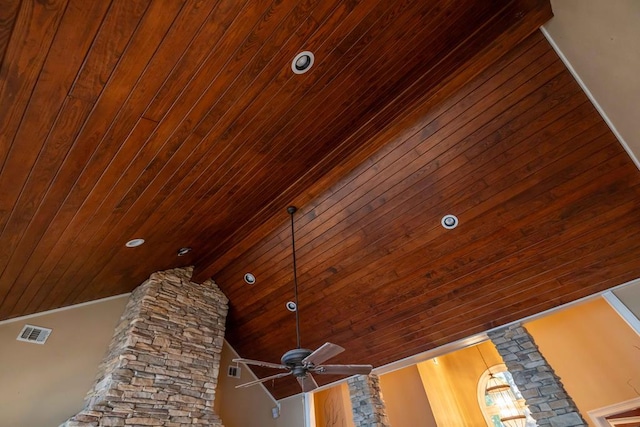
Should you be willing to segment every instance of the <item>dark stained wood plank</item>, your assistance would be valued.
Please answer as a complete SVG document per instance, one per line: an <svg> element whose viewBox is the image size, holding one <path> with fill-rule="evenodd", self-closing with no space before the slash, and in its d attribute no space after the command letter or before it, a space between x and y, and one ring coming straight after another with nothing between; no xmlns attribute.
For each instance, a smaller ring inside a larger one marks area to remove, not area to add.
<svg viewBox="0 0 640 427"><path fill-rule="evenodd" d="M6 51L7 46L9 43L10 38L19 9L20 5L20 0L2 0L0 3L0 67L2 67L4 55Z"/></svg>
<svg viewBox="0 0 640 427"><path fill-rule="evenodd" d="M56 233L49 230L42 240L31 239L28 235L20 242L20 246L15 249L13 257L30 252L30 262L23 266L17 263L9 263L2 277L7 278L18 278L30 284L24 287L23 291L19 296L9 297L5 303L7 307L11 307L10 314L23 312L32 302L37 292L41 290L37 285L38 279L44 272L41 267L34 267L34 263L44 261L44 266L51 259L45 256L56 253L55 248L62 245L66 241L65 236L70 235L77 236L83 232L72 222L67 228ZM145 119L141 119L127 139L125 144L136 144L146 139L157 125L157 123ZM46 223L40 223L47 220L41 215L35 215L29 231L40 232L45 229ZM118 169L124 161L122 156L114 159L110 166ZM44 299L48 294L48 290L44 290L40 295ZM65 138L66 141L73 140L73 137ZM80 220L80 214L73 218ZM74 102L85 103L81 99ZM32 248L37 241L37 247ZM69 109L72 113L75 109ZM64 134L59 136L63 138Z"/></svg>
<svg viewBox="0 0 640 427"><path fill-rule="evenodd" d="M189 49L178 67L169 77L145 112L145 117L158 121L167 114L170 110L175 108L174 104L180 97L189 96L190 91L197 91L195 99L190 97L188 101L182 100L182 104L191 104L197 101L201 93L206 91L216 76L221 70L229 54L234 48L235 44L242 40L247 36L238 30L244 22L254 22L260 17L268 17L273 14L273 8L268 1L244 2L230 2L221 2L216 13L208 23L205 30L198 37L198 41L194 43L196 49ZM212 47L210 40L216 40Z"/></svg>
<svg viewBox="0 0 640 427"><path fill-rule="evenodd" d="M488 93L475 89L462 98L470 104L457 111L452 108L423 123L424 128L413 132L401 144L358 169L316 203L303 209L299 251L302 314L314 319L303 323L303 339L310 348L328 338L355 347L348 360L388 362L464 337L457 330L478 332L531 314L530 305L539 310L586 295L577 287L566 287L571 298L558 299L557 276L572 275L569 270L586 271L584 281L599 267L609 269L613 277L628 280L638 275L637 266L623 259L621 269L602 262L607 256L625 250L636 251L639 224L631 214L638 205L639 173L563 67L557 72L540 60L520 61L518 71L509 71L523 80L509 88L510 79L505 79ZM248 253L221 271L215 280L233 296L229 321L236 326L227 335L231 342L252 342L244 349L246 356L274 360L294 342L287 332L293 318L281 308L291 293L289 234L285 223ZM471 232L441 241L443 231L437 223L443 205L457 212ZM241 285L241 271L258 272L259 286ZM295 392L295 384L281 383L273 391L277 396ZM421 158L434 166L418 172ZM621 227L631 234L617 235ZM589 289L606 289L605 283ZM261 324L268 317L271 327ZM497 73L486 81L495 81Z"/></svg>
<svg viewBox="0 0 640 427"><path fill-rule="evenodd" d="M186 155L190 155L195 161L199 160L201 156L197 155L193 155L189 149L188 145L186 150L181 146L181 151L177 154L184 153ZM153 203L149 203L143 199L139 199L136 203L141 204L144 206L153 206ZM180 165L182 171L189 171L191 167L186 167L184 164ZM164 163L164 161L157 161L153 163L161 167ZM174 169L172 168L164 168L163 171L165 170L171 174ZM177 143L181 142L181 138L172 137ZM176 160L176 155L170 158L169 162ZM111 229L111 226L103 228L103 230L108 231ZM169 155L175 151L172 149L168 151ZM120 203L116 208L121 209ZM285 28L283 29L287 30L285 34L290 32ZM164 215L157 214L162 218ZM304 32L300 32L301 35L304 35ZM115 220L118 220L118 218L111 218ZM282 67L277 66L278 70ZM179 192L178 196L182 195ZM287 74L291 74L288 71ZM325 3L325 8L327 3ZM157 179L154 183L158 181ZM174 187L169 187L172 189ZM144 214L143 217L144 220Z"/></svg>
<svg viewBox="0 0 640 427"><path fill-rule="evenodd" d="M273 153L274 157L278 159L278 163L269 168L284 169L292 169L299 168L306 169L304 162L294 162L293 159L301 159L303 152L309 153L306 158L311 159L325 156L321 150L327 150L319 144L314 142L319 134L330 140L342 140L342 137L333 135L330 127L323 127L317 130L310 126L305 129L299 129L310 121L305 118L301 118L296 125L291 134L281 137L285 140L294 141L304 141L309 138L309 143L301 144L291 144L286 150ZM262 191L268 194L273 194L278 192L275 178L265 182L264 178L269 167L259 164L258 170L249 170L243 175L223 177L216 183L204 182L201 187L208 191L201 196L208 200L212 205L217 203L215 195L228 193L242 193L244 188L254 188L262 180ZM368 78L366 86L369 90L363 91L341 86L343 91L350 93L348 102L343 107L347 111L351 109L349 103L357 102L363 106L367 106L366 110L378 110L371 106L372 99L363 98L362 94L367 94L372 91L371 86L375 87L374 82L385 81L375 76L373 72L374 76ZM381 43L396 54L410 44L411 37L400 37L396 40L390 41L385 38ZM402 23L397 23L393 13L385 15L386 20L403 27L413 28L413 25L406 25ZM315 105L330 105L334 106L338 104L335 99L329 98L321 101L315 101ZM367 69L363 70L359 67L352 67L354 75L367 74ZM357 120L353 115L341 114L340 117L350 117L349 121L353 126ZM378 82L378 89L385 93L393 91ZM423 27L423 22L417 14L415 26ZM322 116L326 114L316 110L311 116ZM384 34L382 25L375 25L376 30ZM250 207L242 205L242 211L250 211ZM430 36L437 38L433 33L422 37L427 40ZM267 140L277 136L266 133ZM384 79L388 79L388 73L383 71ZM211 194L211 187L215 188L215 194ZM370 38L365 34L362 39L367 40ZM189 228L191 224L187 223L183 228ZM469 11L470 16L475 11ZM438 15L432 19L439 19ZM387 81L396 81L392 78ZM272 128L278 129L279 125ZM401 59L399 63L405 63ZM374 64L371 68L376 68ZM402 34L406 36L410 34ZM242 183L241 187L238 183Z"/></svg>
<svg viewBox="0 0 640 427"><path fill-rule="evenodd" d="M136 58L119 62L117 67L119 72L112 76L107 84L106 95L102 93L97 104L93 108L54 178L56 182L47 193L43 202L47 208L42 214L47 215L50 221L56 217L68 215L68 219L73 218L75 211L80 204L72 197L87 190L88 183L78 179L88 175L79 175L86 170L90 176L99 176L101 169L97 168L101 161L109 164L108 150L104 146L99 150L96 142L101 141L107 144L114 141L104 141L99 129L108 129L111 121L119 108L118 98L125 100L127 93L122 91L128 85L133 86L137 79L137 69L143 69L147 62L139 60L152 55L158 43L162 40L164 33L182 6L181 2L175 2L172 9L157 3L151 6L151 13L142 17L142 23L137 27L139 31L132 41L128 43L129 49L135 52ZM90 72L86 78L94 82L96 92L101 92L104 84L100 79L94 80ZM15 302L15 298L5 298L0 310L6 310ZM99 67L92 71L101 74L104 70ZM114 12L115 19L122 17ZM125 34L125 38L129 39L131 35ZM73 194L68 195L72 187ZM110 92L109 87L113 88Z"/></svg>
<svg viewBox="0 0 640 427"><path fill-rule="evenodd" d="M408 150L408 154L400 157L388 156L378 162L374 174L369 173L371 169L363 169L364 175L356 180L351 181L349 187L343 191L332 193L336 195L340 194L345 195L363 185L371 185L373 189L358 199L355 205L348 206L350 217L357 221L357 211L389 190L383 185L388 173L395 174L404 167L407 177L403 179L401 185L394 184L393 193L387 193L382 201L387 202L397 192L403 195L403 201L419 195L420 191L426 191L431 183L421 186L415 186L415 181L419 176L424 176L425 172L418 173L423 164L419 160L415 161L417 154L414 147L421 141L415 137L410 140L413 144L404 144L399 150L394 150L394 154L398 153L402 154L407 147L413 147L413 150ZM438 158L438 166L442 167L446 165L445 160L454 158L455 154L474 146L482 146L479 139L467 138L451 139L446 129L465 131L456 121L450 126L440 126L439 135L442 131L444 135L438 136L446 142L441 150L433 150L438 147L431 142L429 155ZM348 223L344 227L319 230L315 233L305 234L304 228L298 231L299 235L299 253L302 255L308 252L318 250L312 245L307 248L306 243L309 239L318 238L318 233L323 232L323 241L329 243L331 238L341 239L344 233L349 232ZM268 271L274 272L281 268L281 262L288 263L289 258L285 256L276 262L272 259L267 261L264 268ZM484 112L486 117L493 117L491 110L484 107L481 103L478 110ZM483 102L492 100L482 92L474 95ZM324 215L330 215L334 211L345 207L334 203L333 210L324 211ZM262 277L263 275L259 265L252 265L252 270ZM464 165L455 164L451 168L459 171L464 170ZM361 215L365 215L370 210L366 208L359 211ZM389 167L392 160L398 164L397 168ZM231 274L240 276L240 271L235 270ZM520 131L520 136L525 137L528 133ZM508 86L502 86L502 90L508 90ZM563 107L571 106L571 103L565 103ZM287 239L285 239L284 248L288 245ZM487 130L485 126L485 135L490 135ZM416 165L416 169L411 169L412 164ZM314 213L319 214L318 210L314 208ZM516 82L517 87L517 80L513 79L510 83ZM464 116L458 120L467 120ZM500 108L508 108L509 103L505 103L506 107ZM388 215L385 210L380 213ZM469 127L473 120L465 126ZM230 277L225 275L221 279ZM473 98L467 95L466 99ZM512 132L519 130L515 128ZM469 185L473 184L472 180ZM381 206L377 208L385 208Z"/></svg>
<svg viewBox="0 0 640 427"><path fill-rule="evenodd" d="M420 307L412 303L411 298L420 297L421 293L414 295L400 290L393 284L397 277L404 281L426 282L430 285L423 292L428 292L447 276L442 276L446 272L449 277L467 276L470 272L469 267L477 265L481 274L489 274L493 263L512 252L518 252L522 247L514 247L509 244L510 235L499 247L502 249L494 256L496 241L504 237L496 234L495 225L485 227L483 240L479 240L477 232L470 236L477 241L462 240L453 245L458 252L449 254L445 251L439 250L439 246L452 246L449 242L440 243L436 240L426 242L427 253L421 256L440 259L451 258L461 261L455 270L438 272L430 271L428 266L416 265L410 254L421 250L414 243L425 246L424 237L412 240L402 239L403 245L395 248L383 243L373 244L391 256L379 257L379 265L371 262L366 268L366 277L357 277L356 271L362 276L360 268L351 269L352 274L343 278L342 283L349 287L338 294L335 286L327 288L321 295L321 299L314 304L314 296L306 300L305 307L314 312L321 310L330 318L340 310L345 310L354 313L345 323L346 330L350 330L350 325L369 316L377 316L382 323L386 314L393 316L396 308L407 304L412 307ZM361 299L373 299L384 302L385 308L373 307L369 310L357 310L351 305L357 305ZM548 235L546 229L543 235L527 236L521 244L524 248L528 248L538 240L548 239L554 234ZM539 217L524 215L526 223L544 223L545 210L538 210ZM565 193L580 194L581 181L573 181ZM333 295L343 299L334 309L327 312L326 303L334 300ZM331 329L334 334L346 331L333 323ZM492 215L508 216L509 205L505 205L504 210ZM526 206L534 212L539 209L536 203L529 202ZM518 225L518 218L514 218L508 223L517 229ZM483 259L481 255L488 252L493 256L494 260ZM582 175L587 179L593 180L594 173L591 171ZM436 238L443 233L436 228L431 233ZM411 226L412 233L420 235L425 233ZM385 286L378 286L367 277L380 281ZM474 254L472 259L465 261L466 252ZM593 198L593 193L588 193L586 204ZM517 199L510 203L514 205L523 204ZM567 194L558 194L558 198L567 197ZM540 185L537 189L544 191L544 186ZM547 256L550 250L540 252ZM256 313L246 313L250 318ZM471 225L475 231L480 227ZM484 224L494 224L493 220ZM409 288L411 293L416 288ZM350 285L357 284L357 288ZM453 286L449 290L457 289ZM474 287L478 280L477 275Z"/></svg>
<svg viewBox="0 0 640 427"><path fill-rule="evenodd" d="M222 245L226 248L224 254L209 255L204 264L211 265L207 271L196 271L196 278L203 278L218 270L233 257L237 256L249 247L251 242L266 230L271 230L277 226L277 213L280 206L291 203L294 198L298 204L309 200L328 188L336 179L352 169L388 140L390 134L397 132L397 128L391 126L367 142L368 150L348 154L342 152L342 157L337 160L337 164L321 178L310 179L303 184L309 186L304 194L299 194L295 198L289 195L276 199L263 211L258 211L244 226L250 229L255 228L255 236L246 235L244 230L237 232L227 241ZM529 26L523 24L505 32L505 36L498 38L495 44L485 48L465 66L461 67L463 71L458 74L454 72L446 76L450 84L446 86L442 85L423 95L416 103L435 105L445 96L452 94L464 84L503 54L506 49L504 45L510 45L525 38L531 30L523 30ZM530 23L536 22L543 23L550 15L550 9L542 3L535 3L540 9L525 15ZM262 220L266 218L273 218L271 222ZM266 229L261 229L258 223L263 225Z"/></svg>
<svg viewBox="0 0 640 427"><path fill-rule="evenodd" d="M155 179L157 173L157 169L164 168L167 160L164 155L171 156L176 150L165 150L154 158L153 164L145 166L144 173L138 180L135 187L130 190L117 205L116 209L126 212L128 206L138 200L139 195L136 191L138 188L142 190L146 187L151 180ZM288 27L288 18L291 17L298 26L300 17L306 16L306 10L296 12L297 8L291 11L283 7L280 13L287 18L280 25L279 35L285 39L289 37L292 29ZM235 83L243 79L236 77L233 69L227 69L223 71L228 78L236 78L230 87L229 92L233 89ZM273 27L265 25L257 28L267 34L272 31ZM256 76L250 76L250 80L246 80L242 82L242 86L251 86L252 80ZM265 13L271 18L279 17L272 10ZM87 262L77 264L78 268L87 268ZM242 54L251 54L253 49L243 49ZM274 40L274 46L281 46L282 41ZM297 31L297 36L304 37L304 31ZM251 41L251 45L255 43L256 49L260 46L252 39L247 39ZM253 72L257 73L262 67L253 67ZM217 106L216 110L220 108L224 112L228 108L224 106L221 107ZM233 62L243 65L243 61L238 59ZM269 58L275 51L264 54ZM251 70L251 64L244 69ZM217 102L222 102L226 96L224 96ZM103 227L104 230L108 231L110 227ZM316 5L311 2L307 7ZM263 66L267 63L263 60L261 60ZM329 1L324 3L324 5L330 5ZM228 99L233 102L233 97ZM71 295L69 298L75 297L75 295ZM241 72L241 76L246 75ZM182 151L186 151L182 146ZM112 217L113 221L117 218Z"/></svg>
<svg viewBox="0 0 640 427"><path fill-rule="evenodd" d="M148 138L158 123L143 119L136 124L137 119L152 95L162 83L166 72L174 67L177 60L175 56L164 54L164 52L173 52L184 48L189 44L192 34L185 29L194 30L199 28L213 7L213 3L190 2L180 13L163 42L162 46L145 68L145 76L150 75L150 77L140 80L118 114L117 125L111 127L104 139L125 141L121 148L110 162L105 173L112 179L101 179L92 190L85 202L99 211L105 208L103 198L112 193L108 188L116 182L120 183L119 174L121 170L125 170L130 162L131 153L137 153L139 148ZM41 256L31 256L27 272L22 274L23 279L30 279L39 270L30 266L37 260L43 261L44 257L52 248L62 247L66 244L75 244L68 239L77 238L84 228L80 224L84 224L96 211L85 209L76 214L66 229L47 233L49 238L38 247L36 253L45 254ZM20 303L14 307L13 311L23 309L33 296L37 288L32 283L20 298ZM26 239L30 243L37 242L36 238ZM43 228L32 228L34 234Z"/></svg>
<svg viewBox="0 0 640 427"><path fill-rule="evenodd" d="M640 174L541 34L529 35L552 15L548 0L511 0L491 3L474 0L363 2L274 0L153 2L146 0L67 1L51 8L23 2L18 9L0 10L0 20L16 18L9 32L0 33L0 50L5 48L0 94L0 128L5 130L0 180L0 319L4 319L129 291L156 270L195 264L197 281L212 275L230 298L227 338L243 356L275 361L295 344L294 317L283 305L293 297L290 235L286 205L300 206L296 220L303 346L314 347L329 339L349 349L334 361L383 364L564 303L639 276L639 232ZM316 63L307 75L293 75L289 61L304 48L316 53ZM296 381L281 381L271 389L276 398L299 392ZM462 225L448 232L438 225L443 213L457 213ZM144 246L128 250L123 243L137 236L147 240ZM241 279L248 270L258 275L258 283L250 288ZM175 254L180 246L194 247L185 258Z"/></svg>
<svg viewBox="0 0 640 427"><path fill-rule="evenodd" d="M378 166L375 171L363 168L363 175L356 180L351 181L349 185L344 187L339 191L332 193L336 196L341 194L343 195L363 185L369 184L374 186L375 190L367 192L364 196L357 200L357 205L353 205L348 208L352 215L351 218L358 218L352 214L361 207L374 200L386 189L381 185L387 173L396 173L397 169L388 168L388 165L393 162L402 162L400 168L408 168L418 156L417 150L408 150L412 145L408 144L404 144L401 149L394 150L393 156L387 156L379 161ZM305 233L304 227L299 231L300 253L310 250L316 250L312 247L306 249L306 242L314 237L321 231ZM454 139L446 145L455 149L447 148L444 154L450 157L456 152L461 152L464 145L456 145ZM331 230L323 230L325 240L345 231L332 228ZM330 213L342 207L334 204L331 211L314 208L314 214L317 215L322 211L326 214L332 214ZM273 259L270 259L265 267L272 272L275 266ZM415 175L405 181L406 186L421 175ZM490 97L483 97L483 101L490 100ZM441 166L445 164L441 159L438 164ZM446 131L447 127L441 127L441 131ZM461 128L457 124L451 128ZM419 141L415 136L412 141ZM388 195L384 199L386 200L390 199ZM401 189L397 189L393 191L401 191ZM286 238L284 245L287 245ZM258 268L261 266L252 266ZM512 82L516 82L515 78ZM468 140L467 143L472 142Z"/></svg>
<svg viewBox="0 0 640 427"><path fill-rule="evenodd" d="M13 29L2 63L0 85L0 170L4 170L8 152L29 100L29 96L37 80L50 46L67 3L65 0L58 0L45 3L37 2L21 2L17 17L13 23ZM0 211L4 218L8 206L1 206Z"/></svg>
<svg viewBox="0 0 640 427"><path fill-rule="evenodd" d="M523 254L540 249L539 244L520 249L510 256L514 261L508 270L500 271L500 276L487 274L486 280L466 281L465 287L452 287L448 290L444 287L439 287L436 283L430 284L422 296L416 296L421 302L419 312L406 312L400 315L396 312L388 320L384 327L401 327L404 332L409 333L411 325L417 325L428 319L434 327L438 327L438 319L446 322L448 318L460 305L473 301L474 306L481 307L498 302L502 298L508 298L528 288L526 281L545 282L544 277L554 277L554 268L567 268L563 263L578 262L581 252L594 257L594 249L598 249L607 243L608 231L615 226L614 221L625 221L631 207L628 202L624 209L618 209L618 216L613 218L609 216L606 221L599 218L604 230L593 230L589 233L574 227L562 232L563 236L578 238L583 242L587 242L587 250L567 250L568 245L556 242L556 246L549 250L545 247L545 252L557 256L557 261L541 256L534 267L531 262L527 261L528 265L523 265L516 260L523 258ZM393 335L378 334L376 338L381 338L381 343L388 339L396 339ZM361 332L357 321L353 321L351 328L352 333ZM387 312L387 307L379 307L383 312ZM411 300L407 299L407 306L412 305ZM397 308L402 311L401 305ZM450 291L455 288L455 292ZM544 270L545 265L548 269Z"/></svg>
<svg viewBox="0 0 640 427"><path fill-rule="evenodd" d="M0 205L17 207L11 213L0 218L0 271L5 268L14 249L51 181L52 175L67 154L66 143L75 136L74 131L82 121L81 117L89 111L87 103L79 110L84 110L84 114L79 114L78 103L67 96L86 54L92 39L108 6L107 2L70 1L57 31L37 82L34 88L7 157L7 164L0 178L0 187L4 189L0 196ZM71 133L59 138L52 144L45 143L56 122L65 123L64 127ZM70 115L74 117L70 122L63 112L67 103L70 103ZM77 47L68 55L69 44ZM22 198L16 205L18 197Z"/></svg>
<svg viewBox="0 0 640 427"><path fill-rule="evenodd" d="M338 200L347 193L361 186L378 175L378 170L383 174L388 164L407 154L411 154L411 145L407 144L400 145L397 141L403 141L403 137L398 137L376 153L364 164L357 168L356 179L341 181L328 192L328 197L318 201L310 213L299 212L296 221L296 228L300 250L304 245L304 240L310 240L307 233L313 233L313 223L309 226L313 218L336 206L333 200ZM435 128L434 123L439 125L439 132L443 132L446 128L441 114L453 105L457 105L461 110L461 114L478 110L469 108L465 104L473 105L479 99L489 100L490 91L505 82L516 82L519 77L524 75L518 66L513 66L506 69L514 71L510 72L486 75L474 80L475 85L469 84L454 97L450 98L437 109L430 113L431 121L424 129ZM262 265L256 265L260 256L277 245L281 248L286 248L290 245L288 233L290 232L287 226L284 230L271 237L269 241L254 247L243 255L243 262L252 266L253 271ZM540 52L546 52L553 60L557 60L553 52L549 52L547 44L536 38L530 38L531 45L526 48L530 55L516 55L515 64L525 60L524 64L528 64L537 59L536 48L540 48ZM495 67L498 68L510 63L514 58L510 54ZM267 269L272 270L275 258L259 260L264 264L271 264ZM420 129L412 128L405 134L415 138ZM238 275L242 274L239 270L227 269L224 274ZM373 161L385 167L370 168ZM536 61L536 64L549 65L545 60ZM464 122L469 120L461 117ZM364 196L369 198L369 192ZM480 86L481 82L488 83ZM493 72L493 68L487 71ZM487 82L488 77L492 79Z"/></svg>
<svg viewBox="0 0 640 427"><path fill-rule="evenodd" d="M91 52L87 57L80 73L70 94L71 96L90 102L95 102L110 78L112 73L129 43L131 38L150 4L150 0L120 0L113 2L109 10L107 17L101 24L100 30L91 47Z"/></svg>
<svg viewBox="0 0 640 427"><path fill-rule="evenodd" d="M90 182L74 189L86 191L70 195L82 202L81 197L94 196L94 200L89 199L88 203L93 206L92 210L85 210L82 215L75 215L70 226L59 231L64 235L50 233L59 248L79 237L83 221L87 221L96 212L104 209L101 201L105 194L110 194L109 187L119 180L119 172L131 162L131 156L137 154L140 143L147 140L154 128L149 120L142 120L143 127L135 129L146 129L141 133L130 129L137 123L135 118L140 115L158 87L162 84L166 72L173 68L178 58L166 54L189 44L192 34L184 32L185 27L195 31L203 20L201 2L192 2L184 9L174 9L180 13L172 23L171 16L166 8L151 9L150 14L163 17L158 23L149 20L150 25L145 30L144 23L139 31L143 34L146 30L163 37L153 25L165 25L172 24L171 28L163 39L163 46L155 53L153 45L149 45L148 51L155 54L148 64L143 63L146 79L137 82L134 90L118 113L118 125L110 127L102 143L106 144L112 141L124 141L113 160L105 156L112 150L104 150L102 159L96 156L92 157L93 167L86 169L79 179L97 179L96 173L100 167L107 167L114 172L109 180L102 180L97 188L91 188ZM140 35L136 39L144 43L150 40L153 44L153 39ZM136 57L130 56L128 61L132 66L141 67L134 63ZM140 55L140 47L132 48L132 54ZM121 83L113 83L116 88L122 87ZM125 57L125 65L120 65L120 68L127 68ZM55 261L49 257L48 262ZM190 28L194 23L196 28ZM121 74L128 78L127 74Z"/></svg>

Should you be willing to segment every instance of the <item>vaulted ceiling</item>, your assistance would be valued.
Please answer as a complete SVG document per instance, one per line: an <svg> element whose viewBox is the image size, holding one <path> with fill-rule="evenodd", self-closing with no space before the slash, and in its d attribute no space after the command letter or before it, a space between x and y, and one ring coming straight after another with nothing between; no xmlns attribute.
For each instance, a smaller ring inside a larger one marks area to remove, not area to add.
<svg viewBox="0 0 640 427"><path fill-rule="evenodd" d="M293 315L284 308L293 295L288 204L300 206L296 219L303 346L314 348L329 340L349 349L334 361L381 365L576 299L640 276L640 220L638 216L640 174L537 28L552 16L548 2L539 0L486 1L474 0L409 1L253 1L51 0L47 2L0 0L0 272L0 319L4 319L131 291L153 271L193 264L197 281L213 277L230 299L227 338L242 356L274 361L296 344ZM290 62L302 49L315 52L315 64L307 74L295 75ZM277 398L298 392L297 382L284 379L268 386ZM445 231L439 220L448 212L461 218L459 228ZM144 237L145 245L126 249L125 241ZM246 271L257 275L252 287L241 279ZM193 248L187 256L177 257L179 247Z"/></svg>

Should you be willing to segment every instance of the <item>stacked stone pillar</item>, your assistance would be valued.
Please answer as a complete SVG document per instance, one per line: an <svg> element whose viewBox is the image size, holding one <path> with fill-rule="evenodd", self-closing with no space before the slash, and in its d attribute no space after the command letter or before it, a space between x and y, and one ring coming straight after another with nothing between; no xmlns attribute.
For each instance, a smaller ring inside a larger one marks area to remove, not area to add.
<svg viewBox="0 0 640 427"><path fill-rule="evenodd" d="M390 427L383 398L380 390L379 379L375 374L367 375L360 375L349 378L348 383L353 414L354 423L356 427Z"/></svg>
<svg viewBox="0 0 640 427"><path fill-rule="evenodd" d="M573 401L567 393L559 378L540 352L532 337L521 324L516 324L488 333L489 337L497 349L523 396L538 426L565 427L588 426Z"/></svg>
<svg viewBox="0 0 640 427"><path fill-rule="evenodd" d="M61 426L68 427L111 426L154 426L175 427L201 425L223 427L220 419L213 410L228 303L227 299L211 280L199 285L191 281L192 268L184 268L155 273L132 293L118 325L106 356L100 366L96 382L87 395L84 409Z"/></svg>

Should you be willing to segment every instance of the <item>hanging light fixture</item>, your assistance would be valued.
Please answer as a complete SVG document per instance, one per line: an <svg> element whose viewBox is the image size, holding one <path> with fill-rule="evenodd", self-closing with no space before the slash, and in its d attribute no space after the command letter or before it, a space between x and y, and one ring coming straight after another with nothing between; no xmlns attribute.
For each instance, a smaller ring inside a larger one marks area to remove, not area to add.
<svg viewBox="0 0 640 427"><path fill-rule="evenodd" d="M515 395L510 385L503 379L495 376L488 366L480 350L479 346L476 346L490 377L485 388L485 393L497 407L500 420L505 427L526 427L527 419L524 408Z"/></svg>
<svg viewBox="0 0 640 427"><path fill-rule="evenodd" d="M506 427L526 427L526 416L513 391L510 385L500 378L495 376L490 371L490 377L486 386L486 393L498 408L500 420Z"/></svg>

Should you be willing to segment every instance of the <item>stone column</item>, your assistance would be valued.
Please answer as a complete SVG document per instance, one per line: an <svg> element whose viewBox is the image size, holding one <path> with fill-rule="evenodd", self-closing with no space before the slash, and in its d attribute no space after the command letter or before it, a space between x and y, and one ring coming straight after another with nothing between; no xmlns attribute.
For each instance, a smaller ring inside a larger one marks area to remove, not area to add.
<svg viewBox="0 0 640 427"><path fill-rule="evenodd" d="M375 374L367 375L360 375L349 378L348 382L354 422L356 427L390 427L383 398L380 390L379 379Z"/></svg>
<svg viewBox="0 0 640 427"><path fill-rule="evenodd" d="M540 352L532 337L521 324L517 324L509 327L490 332L489 337L493 342L522 394L538 426L567 427L588 426L573 401L567 393L559 378Z"/></svg>
<svg viewBox="0 0 640 427"><path fill-rule="evenodd" d="M69 427L110 426L159 426L174 427L200 425L222 427L220 419L214 412L213 407L223 341L228 300L211 280L199 285L191 281L192 267L155 273L132 293L115 332L106 356L100 366L96 382L87 395L84 409L61 426Z"/></svg>

